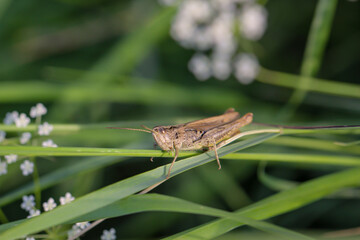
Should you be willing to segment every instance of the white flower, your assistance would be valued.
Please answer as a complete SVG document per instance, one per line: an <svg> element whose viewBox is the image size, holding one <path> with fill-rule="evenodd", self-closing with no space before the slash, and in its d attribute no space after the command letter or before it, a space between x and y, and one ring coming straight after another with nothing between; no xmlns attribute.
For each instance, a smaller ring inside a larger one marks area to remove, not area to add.
<svg viewBox="0 0 360 240"><path fill-rule="evenodd" d="M45 147L58 147L57 144L56 144L50 139L48 140L47 140L43 142L42 141L42 146Z"/></svg>
<svg viewBox="0 0 360 240"><path fill-rule="evenodd" d="M53 125L52 125L47 122L45 122L41 125L39 125L38 130L38 134L42 136L47 135L51 134L50 133L53 129Z"/></svg>
<svg viewBox="0 0 360 240"><path fill-rule="evenodd" d="M176 40L183 46L187 48L192 48L204 50L210 48L212 41L208 25L207 23L211 20L213 13L213 9L209 1L205 0L187 0L182 2L174 19L173 23L171 27L171 36Z"/></svg>
<svg viewBox="0 0 360 240"><path fill-rule="evenodd" d="M239 21L240 30L244 36L245 37L251 40L256 40L260 39L263 35L267 26L267 13L266 9L262 6L257 4L246 4L243 8L240 16Z"/></svg>
<svg viewBox="0 0 360 240"><path fill-rule="evenodd" d="M45 211L49 211L55 208L57 205L54 200L53 198L49 198L48 201L43 203L43 207Z"/></svg>
<svg viewBox="0 0 360 240"><path fill-rule="evenodd" d="M31 138L31 133L29 132L26 132L22 133L22 134L20 138L20 143L22 144L26 144Z"/></svg>
<svg viewBox="0 0 360 240"><path fill-rule="evenodd" d="M26 237L26 239L24 240L35 240L35 238L33 237Z"/></svg>
<svg viewBox="0 0 360 240"><path fill-rule="evenodd" d="M9 154L11 155L6 155L4 156L8 164L14 163L18 160L17 159L18 156L14 154Z"/></svg>
<svg viewBox="0 0 360 240"><path fill-rule="evenodd" d="M14 112L10 112L6 113L6 115L3 121L3 122L5 125L9 125L15 122L15 120L19 115L20 114L16 111L12 111Z"/></svg>
<svg viewBox="0 0 360 240"><path fill-rule="evenodd" d="M26 160L20 165L20 169L21 169L24 176L28 176L29 174L33 173L34 165L34 163L28 160Z"/></svg>
<svg viewBox="0 0 360 240"><path fill-rule="evenodd" d="M40 215L41 211L40 213L40 210L34 208L29 211L29 216L26 218L30 218Z"/></svg>
<svg viewBox="0 0 360 240"><path fill-rule="evenodd" d="M216 51L216 54L222 54L222 55L226 54L230 56L232 56L236 49L236 42L234 37L233 30L235 16L230 12L226 12L221 14L216 18L215 18L211 25L212 32L212 36L214 43L214 51Z"/></svg>
<svg viewBox="0 0 360 240"><path fill-rule="evenodd" d="M76 225L79 229L83 229L81 230L88 228L86 227L90 226L90 223L88 222L78 222L80 223L76 223Z"/></svg>
<svg viewBox="0 0 360 240"><path fill-rule="evenodd" d="M257 75L259 71L259 64L256 57L254 55L248 54L241 54L239 55L238 55L236 60L235 63L235 76L238 80L240 82L244 84L248 84L252 82L255 78Z"/></svg>
<svg viewBox="0 0 360 240"><path fill-rule="evenodd" d="M30 111L30 116L33 118L35 118L39 116L45 115L47 113L47 109L46 108L42 103L38 103L38 104L35 105L37 106L32 107Z"/></svg>
<svg viewBox="0 0 360 240"><path fill-rule="evenodd" d="M205 0L190 0L192 1L186 0L188 1L184 1L179 10L182 14L186 14L187 17L192 19L193 21L201 23L205 22L209 20L212 14L212 9L210 4L209 1Z"/></svg>
<svg viewBox="0 0 360 240"><path fill-rule="evenodd" d="M67 192L65 195L65 197L60 197L60 201L61 205L64 205L71 202L75 199L71 194L72 193Z"/></svg>
<svg viewBox="0 0 360 240"><path fill-rule="evenodd" d="M68 235L68 239L72 238L81 232L81 230L76 224L72 226L72 229L67 232Z"/></svg>
<svg viewBox="0 0 360 240"><path fill-rule="evenodd" d="M196 30L197 29L195 23L189 18L183 17L182 15L178 14L175 18L175 19L171 27L171 31L170 32L171 36L175 39L184 47L189 48L193 46L193 37L195 36Z"/></svg>
<svg viewBox="0 0 360 240"><path fill-rule="evenodd" d="M231 60L227 55L223 55L217 54L219 55L213 55L212 58L212 69L214 77L215 77L218 79L223 80L227 79L230 75L232 71L231 64Z"/></svg>
<svg viewBox="0 0 360 240"><path fill-rule="evenodd" d="M116 232L114 228L109 229L111 230L104 230L102 235L101 236L101 240L115 240L116 238L115 232L116 234Z"/></svg>
<svg viewBox="0 0 360 240"><path fill-rule="evenodd" d="M190 71L194 74L197 79L203 81L208 79L211 75L211 64L207 56L203 54L199 53L196 53L191 59L188 66Z"/></svg>
<svg viewBox="0 0 360 240"><path fill-rule="evenodd" d="M21 208L27 211L31 211L34 208L35 204L35 199L33 195L30 195L28 196L25 195L22 197L23 201L21 204Z"/></svg>
<svg viewBox="0 0 360 240"><path fill-rule="evenodd" d="M0 161L0 176L6 174L7 172L7 163L5 162Z"/></svg>
<svg viewBox="0 0 360 240"><path fill-rule="evenodd" d="M2 142L5 138L6 134L7 133L1 130L0 131L0 142Z"/></svg>
<svg viewBox="0 0 360 240"><path fill-rule="evenodd" d="M20 128L22 127L26 127L30 122L30 118L27 117L25 113L21 113L14 121L15 121L16 127Z"/></svg>

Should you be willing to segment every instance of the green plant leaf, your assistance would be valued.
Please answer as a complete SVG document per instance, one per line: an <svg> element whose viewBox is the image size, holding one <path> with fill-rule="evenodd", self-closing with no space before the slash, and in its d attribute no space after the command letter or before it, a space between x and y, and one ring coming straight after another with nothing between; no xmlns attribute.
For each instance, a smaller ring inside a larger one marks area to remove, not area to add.
<svg viewBox="0 0 360 240"><path fill-rule="evenodd" d="M303 89L308 87L307 86L311 84L311 78L307 78L316 75L321 65L322 59L323 54L325 49L331 29L333 19L336 10L337 0L319 0L316 8L306 46L305 53L301 68L301 75L305 78L302 78L298 84L299 88L293 94L288 102L290 109L285 108L285 111L292 113L296 108L303 100L306 95L306 90Z"/></svg>

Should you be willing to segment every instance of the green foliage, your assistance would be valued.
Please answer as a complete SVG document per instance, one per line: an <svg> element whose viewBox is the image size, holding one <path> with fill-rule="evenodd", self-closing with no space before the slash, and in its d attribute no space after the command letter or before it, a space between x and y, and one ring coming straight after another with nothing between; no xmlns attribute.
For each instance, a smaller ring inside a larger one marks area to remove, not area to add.
<svg viewBox="0 0 360 240"><path fill-rule="evenodd" d="M5 162L5 155L18 154L17 162L7 165L6 173L0 173L0 239L17 239L29 234L37 238L67 239L67 233L75 222L107 220L80 238L98 239L103 229L115 228L117 238L219 239L258 239L253 229L285 239L303 239L318 238L339 229L357 227L359 203L350 199L359 199L360 169L359 125L360 109L360 86L358 81L359 23L351 20L352 15L358 14L350 1L322 0L295 5L287 1L259 1L268 11L268 29L263 39L256 43L246 39L235 29L239 50L246 50L259 57L261 66L255 82L249 85L242 85L233 76L223 82L212 78L205 82L199 82L187 69L188 62L194 51L183 48L168 35L177 10L177 6L161 7L154 1L14 1L0 2L0 119L13 110L28 114L31 106L41 101L48 108L48 114L34 119L32 123L22 128L13 125L0 124L0 130L6 132L5 140L0 141L0 163ZM110 127L138 128L142 125L149 127L182 123L204 117L220 114L232 106L242 114L253 111L255 123L240 130L244 132L259 130L258 134L248 135L219 149L218 153L222 164L221 172L216 170L214 151L181 151L172 169L170 179L165 178L175 153L152 149L151 134L105 128ZM23 195L34 195L38 209L50 196L57 202L66 192L70 192L77 198L72 202L28 219L28 214L20 208ZM340 125L332 128L296 129L257 125L257 123L297 126ZM38 134L39 124L46 121L54 126L50 136ZM34 163L34 173L24 177L20 169L25 160ZM23 132L29 132L33 135L29 143L20 144L20 137ZM42 147L42 142L53 139L58 147ZM147 160L151 157L155 157L154 163Z"/></svg>

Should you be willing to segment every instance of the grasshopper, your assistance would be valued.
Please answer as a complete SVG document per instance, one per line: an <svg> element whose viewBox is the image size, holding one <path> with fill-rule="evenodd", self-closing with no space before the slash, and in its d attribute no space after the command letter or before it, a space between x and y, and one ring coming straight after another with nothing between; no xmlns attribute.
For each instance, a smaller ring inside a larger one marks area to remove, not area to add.
<svg viewBox="0 0 360 240"><path fill-rule="evenodd" d="M167 174L167 180L170 176L171 170L178 156L179 150L198 150L202 149L213 150L220 170L221 166L217 151L216 150L229 143L229 139L240 133L239 127L240 128L251 123L253 118L253 113L248 113L240 118L240 114L230 107L224 114L177 125L161 126L157 126L151 129L142 125L145 129L122 128L114 127L108 127L110 128L130 130L141 131L151 133L158 146L165 151L175 151L175 155Z"/></svg>

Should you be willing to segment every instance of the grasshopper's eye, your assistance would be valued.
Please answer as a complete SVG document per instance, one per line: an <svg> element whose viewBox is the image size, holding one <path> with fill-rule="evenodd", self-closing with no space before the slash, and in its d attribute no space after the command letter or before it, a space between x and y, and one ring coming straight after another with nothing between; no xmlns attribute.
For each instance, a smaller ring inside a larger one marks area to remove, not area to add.
<svg viewBox="0 0 360 240"><path fill-rule="evenodd" d="M164 128L160 128L162 127L158 128L158 130L160 133L164 134L165 132Z"/></svg>

